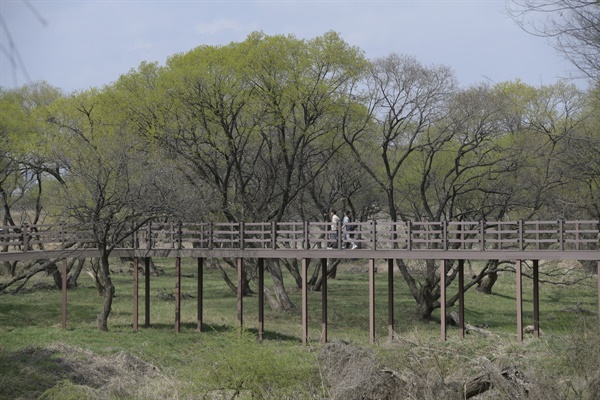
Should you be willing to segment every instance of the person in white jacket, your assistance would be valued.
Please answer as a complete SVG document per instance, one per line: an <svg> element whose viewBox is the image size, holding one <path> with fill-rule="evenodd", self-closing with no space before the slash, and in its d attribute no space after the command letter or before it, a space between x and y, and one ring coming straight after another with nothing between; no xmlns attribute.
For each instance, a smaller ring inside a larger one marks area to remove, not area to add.
<svg viewBox="0 0 600 400"><path fill-rule="evenodd" d="M331 224L331 228L330 241L327 248L330 249L337 248L338 236L338 232L340 219L337 215L337 214L336 210L331 210L330 212Z"/></svg>

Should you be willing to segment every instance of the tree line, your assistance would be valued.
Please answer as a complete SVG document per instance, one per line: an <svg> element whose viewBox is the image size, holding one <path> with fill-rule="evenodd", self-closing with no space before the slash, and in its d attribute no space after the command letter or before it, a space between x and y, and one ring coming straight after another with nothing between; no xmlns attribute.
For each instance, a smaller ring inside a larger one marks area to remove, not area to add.
<svg viewBox="0 0 600 400"><path fill-rule="evenodd" d="M106 330L114 292L109 266L111 250L148 221L260 221L323 220L329 209L348 210L361 221L372 219L440 221L543 219L600 219L600 86L597 81L584 91L566 81L536 87L516 81L461 87L449 66L425 65L409 55L394 54L371 60L332 31L310 40L253 32L244 41L222 46L202 46L169 58L164 66L144 62L109 85L66 95L43 81L0 92L0 189L2 226L67 221L91 225L101 257L90 265L104 303L98 318L98 329ZM404 259L395 263L415 299L417 316L426 320L439 305L439 272L434 260L415 270ZM286 270L300 282L297 263L272 260L267 267L273 281L266 291L268 303L276 310L295 309L283 282ZM2 272L13 284L28 278L33 271L59 273L53 263L43 259L29 264L5 262ZM489 261L466 286L489 292L504 260ZM235 290L227 275L233 260L212 260ZM73 263L70 272L73 286L84 263ZM449 284L458 270L458 262L449 262ZM245 287L250 290L255 274L248 268Z"/></svg>

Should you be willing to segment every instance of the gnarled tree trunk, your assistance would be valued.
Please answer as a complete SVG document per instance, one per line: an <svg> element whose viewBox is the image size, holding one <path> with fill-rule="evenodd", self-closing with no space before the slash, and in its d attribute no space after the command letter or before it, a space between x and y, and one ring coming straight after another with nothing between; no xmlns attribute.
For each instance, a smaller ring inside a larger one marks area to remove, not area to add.
<svg viewBox="0 0 600 400"><path fill-rule="evenodd" d="M109 263L109 254L101 249L101 253L98 277L102 282L102 288L103 306L102 310L97 317L97 326L100 331L108 331L108 318L112 309L112 304L115 292L115 288L110 274Z"/></svg>
<svg viewBox="0 0 600 400"><path fill-rule="evenodd" d="M273 285L272 291L265 291L268 302L272 309L279 311L291 311L296 309L296 307L291 300L285 289L282 272L278 260L269 260L269 270L271 274Z"/></svg>

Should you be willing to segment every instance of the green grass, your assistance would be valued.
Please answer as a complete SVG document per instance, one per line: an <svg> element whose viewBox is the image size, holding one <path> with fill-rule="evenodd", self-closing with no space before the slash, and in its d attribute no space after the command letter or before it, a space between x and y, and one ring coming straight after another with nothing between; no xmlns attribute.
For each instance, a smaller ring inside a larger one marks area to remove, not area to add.
<svg viewBox="0 0 600 400"><path fill-rule="evenodd" d="M248 393L255 398L327 398L329 394L317 357L320 348L321 320L321 292L308 292L309 345L304 349L301 334L301 292L290 279L285 283L298 310L294 312L275 312L265 306L265 334L263 342L256 341L258 302L255 294L244 298L244 331L240 334L237 329L237 300L215 269L205 269L203 332L196 332L196 266L194 260L182 259L182 276L181 333L174 333L175 303L163 297L175 291L174 260L154 260L166 274L151 278L151 327L144 329L144 279L140 274L139 331L133 332L133 279L127 264L121 264L114 260L113 278L117 291L109 321L109 333L96 330L96 318L102 303L88 275L82 274L78 289L68 291L68 328L61 329L61 292L55 289L30 289L33 285L52 282L49 277L35 277L21 294L0 294L0 398L36 398L44 393L44 398L104 398L74 375L52 373L63 360L64 350L42 351L58 343L109 357L125 352L157 367L162 373L160 390L154 389L155 398L198 398L215 390L229 389ZM387 274L382 267L376 275L376 346L369 345L369 303L368 274L351 272L349 267L367 267L367 261L341 266L337 279L328 281L328 337L330 341L341 340L377 350L381 360L389 365L413 359L445 375L458 368L468 369L474 367L467 362L484 356L490 359L517 360L524 355L557 374L578 374L590 366L589 356L597 353L585 351L587 332L598 328L596 282L568 287L540 284L541 339L526 338L526 344L517 343L515 276L508 273L502 274L494 289L495 294L486 296L471 289L465 296L465 319L472 324L487 324L495 336L492 340L469 335L461 340L457 328L449 328L447 343L439 340L439 323L416 321L412 316L415 303L400 276L395 275L395 330L400 339L387 344ZM524 307L524 325L533 324L532 283L525 278L523 291ZM148 398L148 393L119 387L108 398ZM436 358L422 357L417 349L435 349ZM587 313L564 312L564 308L577 305ZM447 297L455 293L455 286L450 286Z"/></svg>

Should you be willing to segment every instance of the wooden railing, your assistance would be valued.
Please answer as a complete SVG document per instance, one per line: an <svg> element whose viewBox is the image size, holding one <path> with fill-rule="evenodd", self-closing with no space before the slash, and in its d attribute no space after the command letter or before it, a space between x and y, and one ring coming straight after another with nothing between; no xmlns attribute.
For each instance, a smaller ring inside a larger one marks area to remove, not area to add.
<svg viewBox="0 0 600 400"><path fill-rule="evenodd" d="M519 251L600 251L600 221L510 221L426 222L416 221L396 222L378 221L356 222L347 225L354 230L346 231L342 226L333 227L329 222L304 222L176 223L148 224L118 245L119 249L142 249L147 250L186 249L279 250L277 251L324 249L328 247L344 248L351 242L358 245L359 250L401 250L418 251L422 250ZM0 226L0 253L46 251L76 247L94 247L94 234L88 226L69 224Z"/></svg>

